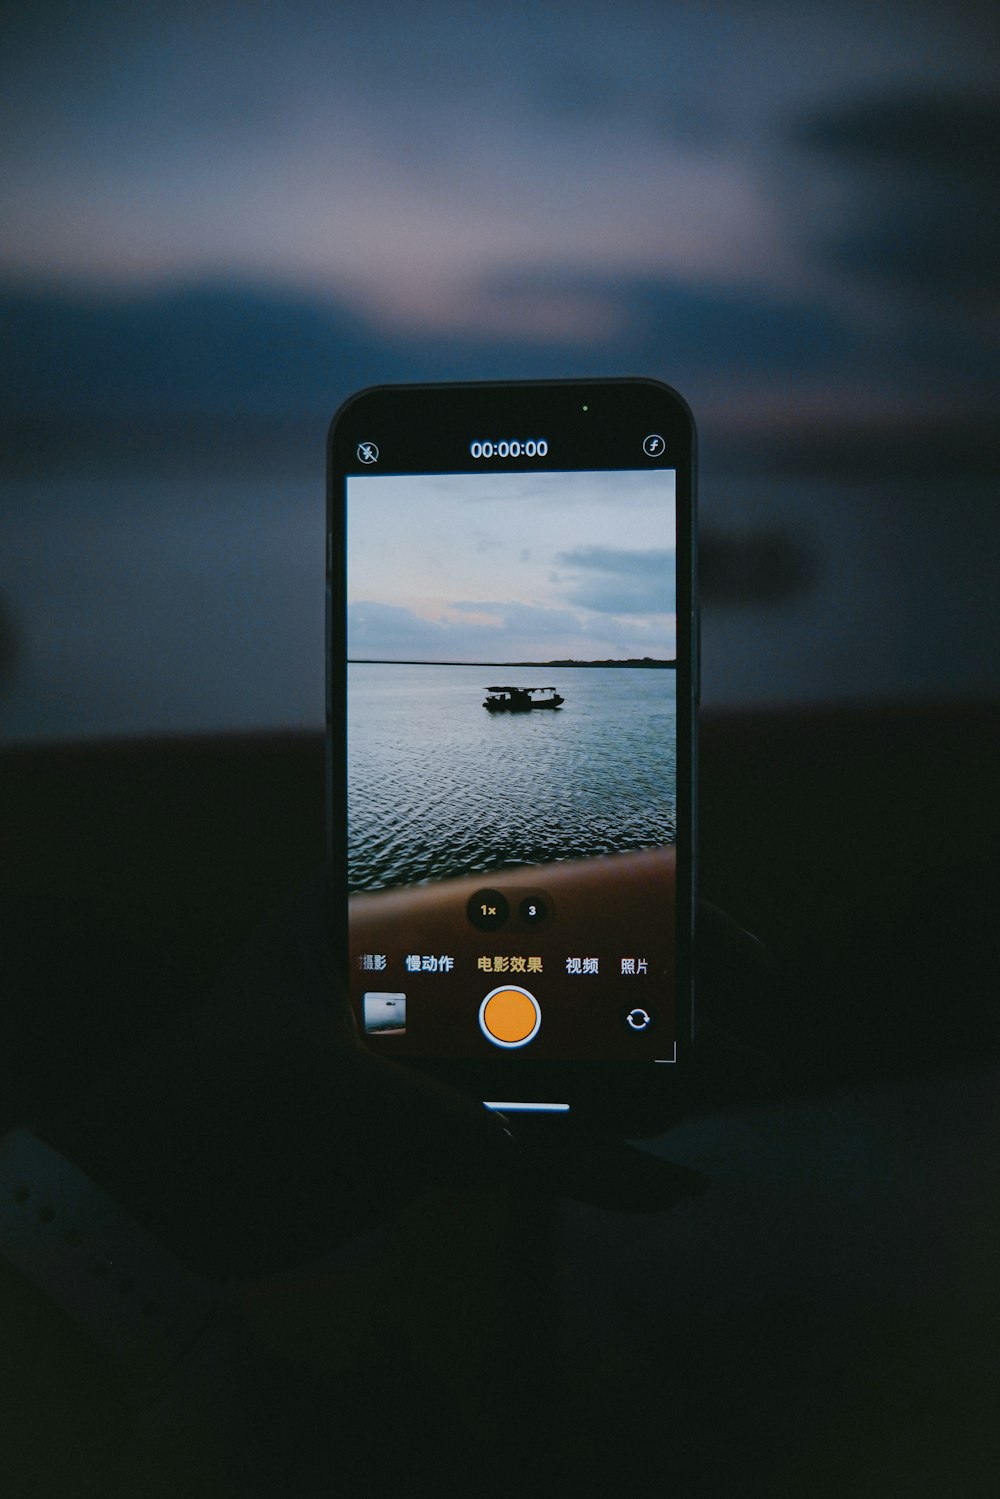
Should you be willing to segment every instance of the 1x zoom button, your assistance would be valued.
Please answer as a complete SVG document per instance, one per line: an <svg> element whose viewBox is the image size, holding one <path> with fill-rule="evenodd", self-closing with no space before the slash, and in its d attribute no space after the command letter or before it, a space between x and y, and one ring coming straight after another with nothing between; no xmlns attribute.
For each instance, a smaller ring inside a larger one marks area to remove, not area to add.
<svg viewBox="0 0 1000 1499"><path fill-rule="evenodd" d="M504 926L509 915L509 903L502 893L493 889L485 888L474 893L467 903L466 912L468 920L477 928L484 931L492 931Z"/></svg>

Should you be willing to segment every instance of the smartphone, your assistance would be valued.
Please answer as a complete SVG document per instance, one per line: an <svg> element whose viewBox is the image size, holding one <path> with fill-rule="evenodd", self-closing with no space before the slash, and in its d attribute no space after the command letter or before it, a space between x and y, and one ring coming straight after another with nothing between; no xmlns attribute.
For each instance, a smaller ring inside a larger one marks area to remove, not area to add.
<svg viewBox="0 0 1000 1499"><path fill-rule="evenodd" d="M359 1032L372 1051L436 1075L504 1113L571 1114L583 1123L629 1135L653 1134L679 1112L693 1040L692 919L695 897L697 656L695 434L691 412L677 392L651 378L393 386L365 390L346 401L332 421L328 451L328 775L334 935Z"/></svg>

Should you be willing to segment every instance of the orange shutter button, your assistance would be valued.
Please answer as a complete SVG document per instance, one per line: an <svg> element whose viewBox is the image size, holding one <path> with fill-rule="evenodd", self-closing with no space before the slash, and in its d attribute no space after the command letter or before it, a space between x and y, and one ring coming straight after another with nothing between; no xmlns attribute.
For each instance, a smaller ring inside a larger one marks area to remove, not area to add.
<svg viewBox="0 0 1000 1499"><path fill-rule="evenodd" d="M479 1023L485 1037L498 1046L512 1048L523 1046L532 1040L539 1030L541 1019L540 1007L535 997L526 990L517 986L506 985L493 990L483 999L479 1012Z"/></svg>

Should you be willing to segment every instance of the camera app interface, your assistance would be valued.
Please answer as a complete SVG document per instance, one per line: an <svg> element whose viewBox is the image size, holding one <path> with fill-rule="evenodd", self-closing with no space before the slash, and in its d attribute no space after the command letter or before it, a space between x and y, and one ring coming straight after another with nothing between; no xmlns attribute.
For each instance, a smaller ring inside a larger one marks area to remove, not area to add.
<svg viewBox="0 0 1000 1499"><path fill-rule="evenodd" d="M675 1058L676 621L675 488L672 469L357 475L347 482L348 861L351 986L360 1032L383 1053L431 1057L523 1056L563 1060L605 1059L670 1062Z"/></svg>

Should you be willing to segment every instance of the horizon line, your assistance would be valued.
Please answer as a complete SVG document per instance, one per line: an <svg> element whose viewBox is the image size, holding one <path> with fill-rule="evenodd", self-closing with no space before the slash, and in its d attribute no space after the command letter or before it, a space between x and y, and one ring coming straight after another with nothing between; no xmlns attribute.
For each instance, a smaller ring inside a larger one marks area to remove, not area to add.
<svg viewBox="0 0 1000 1499"><path fill-rule="evenodd" d="M474 666L559 667L641 666L668 668L676 666L676 658L654 658L645 656L641 657L581 659L563 658L544 660L423 660L408 658L347 658L347 664L386 664L448 666Z"/></svg>

